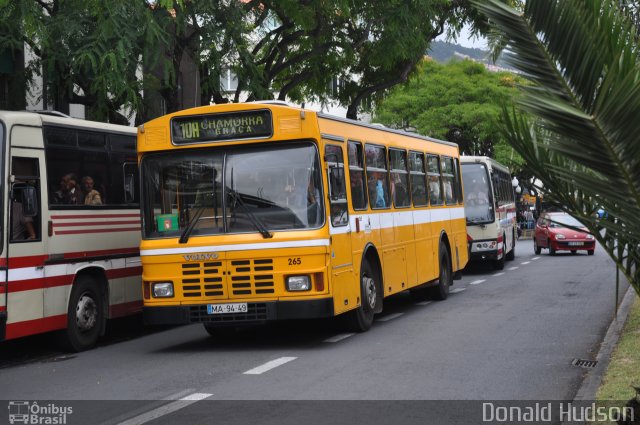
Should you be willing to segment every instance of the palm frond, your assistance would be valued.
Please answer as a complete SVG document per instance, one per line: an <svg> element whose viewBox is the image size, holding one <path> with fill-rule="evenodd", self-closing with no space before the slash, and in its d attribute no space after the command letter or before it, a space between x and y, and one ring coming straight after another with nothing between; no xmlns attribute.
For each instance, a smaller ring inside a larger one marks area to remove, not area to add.
<svg viewBox="0 0 640 425"><path fill-rule="evenodd" d="M512 145L526 161L525 168L543 182L542 190L546 196L576 216L591 230L640 294L640 219L640 122L640 72L637 34L614 0L539 0L527 2L524 13L520 13L494 0L488 0L476 3L509 41L507 45L507 60L535 83L522 89L525 93L520 103L521 111L505 112L503 131ZM610 215L608 220L594 220L592 211L603 205Z"/></svg>

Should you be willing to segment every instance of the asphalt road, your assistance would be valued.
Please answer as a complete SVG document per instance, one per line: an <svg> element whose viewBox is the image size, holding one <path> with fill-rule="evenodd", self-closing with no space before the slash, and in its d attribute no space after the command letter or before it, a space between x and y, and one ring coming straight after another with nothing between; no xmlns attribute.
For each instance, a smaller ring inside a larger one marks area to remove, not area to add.
<svg viewBox="0 0 640 425"><path fill-rule="evenodd" d="M339 423L341 418L357 416L357 422L386 423L391 415L417 420L413 409L428 410L436 417L441 408L453 415L446 423L456 423L455 415L478 406L462 400L572 400L587 370L572 364L574 359L594 360L615 309L615 266L599 246L594 256L580 254L534 255L530 239L517 244L516 258L499 273L484 265L471 264L446 301L416 303L405 293L385 301L385 309L369 332L361 334L343 334L335 321L287 322L242 331L229 336L211 338L201 326L143 329L136 318L115 323L100 348L70 356L52 349L46 336L0 344L0 400L57 400L77 407L66 423L104 423L244 423L251 414L267 423L282 423L283 416L298 422L303 411L307 413L304 422ZM458 400L456 407L441 403L417 404L424 400Z"/></svg>

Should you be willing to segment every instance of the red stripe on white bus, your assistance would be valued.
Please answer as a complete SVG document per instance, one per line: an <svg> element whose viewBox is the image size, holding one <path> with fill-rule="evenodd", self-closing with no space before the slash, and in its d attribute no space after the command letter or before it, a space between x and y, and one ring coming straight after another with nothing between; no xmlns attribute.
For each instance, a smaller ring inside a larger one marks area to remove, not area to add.
<svg viewBox="0 0 640 425"><path fill-rule="evenodd" d="M142 266L137 266L139 267L134 267L122 269L114 269L105 271L108 279L114 279L127 277L138 276L142 276Z"/></svg>
<svg viewBox="0 0 640 425"><path fill-rule="evenodd" d="M72 285L75 275L64 275L62 276L58 276L24 280L9 282L8 287L8 292L11 293L56 287L61 286ZM140 266L128 268L110 270L106 270L107 278L112 279L123 278L128 277L141 276L142 272L142 268Z"/></svg>
<svg viewBox="0 0 640 425"><path fill-rule="evenodd" d="M62 276L58 276L34 279L30 279L11 282L8 283L8 293L13 293L25 291L49 288L61 286L71 285L73 282L74 275L66 275Z"/></svg>
<svg viewBox="0 0 640 425"><path fill-rule="evenodd" d="M6 306L0 306L0 312L6 312Z"/></svg>
<svg viewBox="0 0 640 425"><path fill-rule="evenodd" d="M84 222L62 223L58 223L54 222L53 225L54 228L61 227L71 227L92 226L104 226L105 224L110 225L122 225L127 224L140 225L140 220L126 221L106 221L102 221Z"/></svg>
<svg viewBox="0 0 640 425"><path fill-rule="evenodd" d="M6 324L6 339L12 339L35 334L61 329L64 329L67 325L67 317L66 313L61 315L53 316L20 322Z"/></svg>
<svg viewBox="0 0 640 425"><path fill-rule="evenodd" d="M141 312L142 311L143 303L140 299L139 301L136 301L125 303L113 305L109 307L110 318L114 318L121 317Z"/></svg>
<svg viewBox="0 0 640 425"><path fill-rule="evenodd" d="M72 215L52 215L50 218L54 220L58 219L62 220L67 219L93 219L116 218L135 218L133 217L139 218L141 214L107 214L77 215L78 214Z"/></svg>
<svg viewBox="0 0 640 425"><path fill-rule="evenodd" d="M99 229L76 230L74 231L55 231L54 234L57 235L80 234L106 233L115 232L119 232L140 231L142 227L136 227L134 228L121 228Z"/></svg>
<svg viewBox="0 0 640 425"><path fill-rule="evenodd" d="M123 248L104 250L78 252L62 253L64 259L76 259L81 260L88 257L97 257L121 254L122 255L128 255L132 254L139 255L139 247L131 247L129 248ZM49 254L45 255L17 257L10 258L8 265L10 269L27 267L42 266L45 260L49 259ZM0 258L0 267L7 267L7 261L5 257Z"/></svg>

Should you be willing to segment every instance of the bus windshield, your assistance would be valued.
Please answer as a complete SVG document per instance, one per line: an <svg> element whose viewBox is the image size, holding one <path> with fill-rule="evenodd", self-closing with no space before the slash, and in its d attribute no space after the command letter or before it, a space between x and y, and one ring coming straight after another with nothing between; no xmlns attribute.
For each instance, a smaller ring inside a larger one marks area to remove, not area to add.
<svg viewBox="0 0 640 425"><path fill-rule="evenodd" d="M149 238L179 237L183 244L190 236L258 232L266 238L271 236L271 231L317 228L324 224L324 212L323 197L309 196L310 193L322 193L318 151L312 143L297 142L284 145L264 145L249 147L231 147L196 149L153 154L145 156L141 163L141 170L143 191L144 237Z"/></svg>
<svg viewBox="0 0 640 425"><path fill-rule="evenodd" d="M481 163L462 163L465 204L465 212L467 223L469 225L490 223L494 221L495 217L493 205L493 198L488 175L488 171L485 165Z"/></svg>

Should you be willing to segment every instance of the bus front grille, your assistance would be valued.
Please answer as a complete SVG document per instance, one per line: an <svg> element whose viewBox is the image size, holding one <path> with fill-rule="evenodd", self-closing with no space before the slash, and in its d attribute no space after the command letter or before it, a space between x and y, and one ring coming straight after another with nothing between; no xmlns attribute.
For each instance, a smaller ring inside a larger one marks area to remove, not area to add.
<svg viewBox="0 0 640 425"><path fill-rule="evenodd" d="M182 288L183 296L187 298L196 297L224 297L223 274L221 261L215 261L217 262L193 263L182 264Z"/></svg>
<svg viewBox="0 0 640 425"><path fill-rule="evenodd" d="M229 265L230 283L230 287L233 296L241 297L244 296L258 296L266 294L275 294L273 268L273 259L254 259L252 260L231 260Z"/></svg>
<svg viewBox="0 0 640 425"><path fill-rule="evenodd" d="M182 274L181 285L182 293L185 298L192 298L196 297L221 299L228 298L259 297L275 293L275 281L273 271L273 259L249 259L245 260L230 260L226 265L221 261L201 263L190 263L182 264Z"/></svg>

